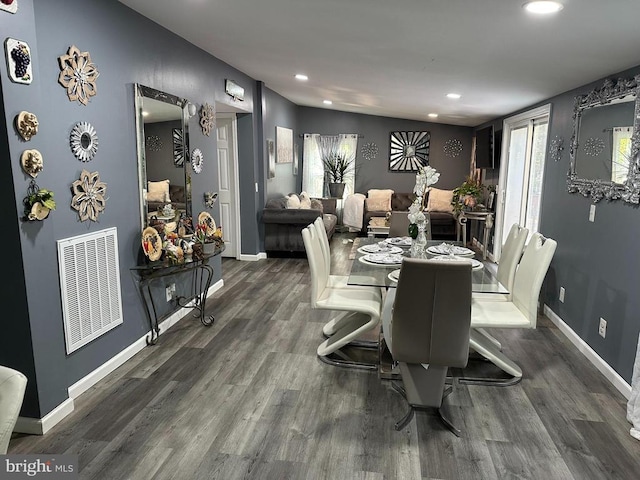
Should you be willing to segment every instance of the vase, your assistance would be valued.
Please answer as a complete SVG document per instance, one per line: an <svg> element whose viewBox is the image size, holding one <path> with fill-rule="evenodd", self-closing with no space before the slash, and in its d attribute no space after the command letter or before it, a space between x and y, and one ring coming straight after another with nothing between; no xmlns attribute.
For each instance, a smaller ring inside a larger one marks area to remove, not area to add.
<svg viewBox="0 0 640 480"><path fill-rule="evenodd" d="M427 223L426 219L422 219L417 221L418 234L416 238L412 240L411 251L411 258L425 258L425 250L427 243L426 232L425 234Z"/></svg>
<svg viewBox="0 0 640 480"><path fill-rule="evenodd" d="M344 183L329 183L329 191L331 198L341 198L343 197L346 184Z"/></svg>

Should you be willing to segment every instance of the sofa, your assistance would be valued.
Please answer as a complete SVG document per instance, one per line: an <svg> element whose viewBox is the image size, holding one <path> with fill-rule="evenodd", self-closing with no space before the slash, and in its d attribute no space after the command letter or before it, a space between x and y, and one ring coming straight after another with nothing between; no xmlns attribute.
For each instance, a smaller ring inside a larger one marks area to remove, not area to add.
<svg viewBox="0 0 640 480"><path fill-rule="evenodd" d="M182 211L186 209L185 187L180 185L171 185L168 180L166 180L159 182L148 182L147 203L147 212L153 212L161 210L166 204L171 203L175 210Z"/></svg>
<svg viewBox="0 0 640 480"><path fill-rule="evenodd" d="M310 199L310 203L304 206L299 203L290 201L299 195L291 194L287 196L268 200L262 212L262 221L265 230L264 243L265 250L269 256L306 253L302 237L302 229L312 223L321 215L329 240L335 232L337 223L336 206L336 199Z"/></svg>
<svg viewBox="0 0 640 480"><path fill-rule="evenodd" d="M414 193L398 192L393 192L391 195L390 209L376 202L365 200L363 212L363 223L360 235L366 235L369 222L372 217L385 217L388 211L399 211L404 212L408 211L415 198ZM455 240L457 235L457 229L456 218L450 205L444 205L434 210L429 210L431 225L432 238L436 240ZM429 192L424 201L425 205L429 206ZM446 192L450 192L436 189L432 189L435 193Z"/></svg>

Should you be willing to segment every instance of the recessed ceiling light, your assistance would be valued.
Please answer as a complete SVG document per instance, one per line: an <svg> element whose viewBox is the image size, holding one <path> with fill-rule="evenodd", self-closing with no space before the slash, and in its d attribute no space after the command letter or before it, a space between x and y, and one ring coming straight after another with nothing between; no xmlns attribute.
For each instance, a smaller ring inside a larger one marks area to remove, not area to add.
<svg viewBox="0 0 640 480"><path fill-rule="evenodd" d="M144 117L145 117L149 115L150 114L146 111L142 111L143 118Z"/></svg>
<svg viewBox="0 0 640 480"><path fill-rule="evenodd" d="M295 77L298 80L302 81L306 81L308 80L308 76L303 74L296 74Z"/></svg>
<svg viewBox="0 0 640 480"><path fill-rule="evenodd" d="M451 99L460 99L461 97L461 95L456 93L448 93L446 96Z"/></svg>
<svg viewBox="0 0 640 480"><path fill-rule="evenodd" d="M438 114L436 113L430 113L429 112L428 117L435 118L439 117L438 116Z"/></svg>
<svg viewBox="0 0 640 480"><path fill-rule="evenodd" d="M327 105L332 105L333 102L330 100L324 100L323 103Z"/></svg>
<svg viewBox="0 0 640 480"><path fill-rule="evenodd" d="M563 5L561 3L554 1L546 1L532 1L524 4L523 6L527 11L538 14L546 14L555 13L563 9Z"/></svg>

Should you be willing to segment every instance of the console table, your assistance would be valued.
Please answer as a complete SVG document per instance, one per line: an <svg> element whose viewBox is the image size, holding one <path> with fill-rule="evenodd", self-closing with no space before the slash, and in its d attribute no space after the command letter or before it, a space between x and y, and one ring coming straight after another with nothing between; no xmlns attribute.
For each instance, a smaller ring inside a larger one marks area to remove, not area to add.
<svg viewBox="0 0 640 480"><path fill-rule="evenodd" d="M180 296L176 297L176 306L197 309L199 319L204 326L211 326L215 320L213 315L205 315L207 294L213 277L213 267L208 264L210 258L222 253L225 249L224 244L210 254L205 254L203 259L194 259L190 256L185 257L184 262L171 262L167 260L148 262L131 268L130 270L138 289L151 330L146 339L147 345L153 345L157 343L160 332L156 307L151 291L152 284L160 279L184 272L192 272L192 282L191 295L187 297ZM188 303L193 300L193 304Z"/></svg>
<svg viewBox="0 0 640 480"><path fill-rule="evenodd" d="M462 243L466 246L467 242L466 225L469 220L473 220L481 222L484 222L483 237L483 247L482 252L483 256L483 260L486 260L489 240L489 235L493 225L493 213L488 211L461 211L457 220L458 221L457 230L457 240L460 241L461 232L462 230Z"/></svg>

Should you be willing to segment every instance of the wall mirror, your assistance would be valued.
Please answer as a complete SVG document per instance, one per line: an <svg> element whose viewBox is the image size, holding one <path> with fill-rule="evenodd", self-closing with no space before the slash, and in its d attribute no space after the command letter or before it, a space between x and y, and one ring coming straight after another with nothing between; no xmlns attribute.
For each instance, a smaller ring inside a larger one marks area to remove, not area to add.
<svg viewBox="0 0 640 480"><path fill-rule="evenodd" d="M191 217L191 187L189 162L184 161L188 156L189 148L188 121L189 117L187 100L136 83L135 88L139 184L141 221L142 228L147 226L151 218L155 217L162 221L169 222L179 219L181 213Z"/></svg>
<svg viewBox="0 0 640 480"><path fill-rule="evenodd" d="M636 204L640 202L640 111L639 89L640 85L640 75L630 79L606 80L602 88L595 89L586 95L575 97L573 131L570 151L571 161L568 179L568 192L577 192L597 202L604 198L608 200L620 200Z"/></svg>

